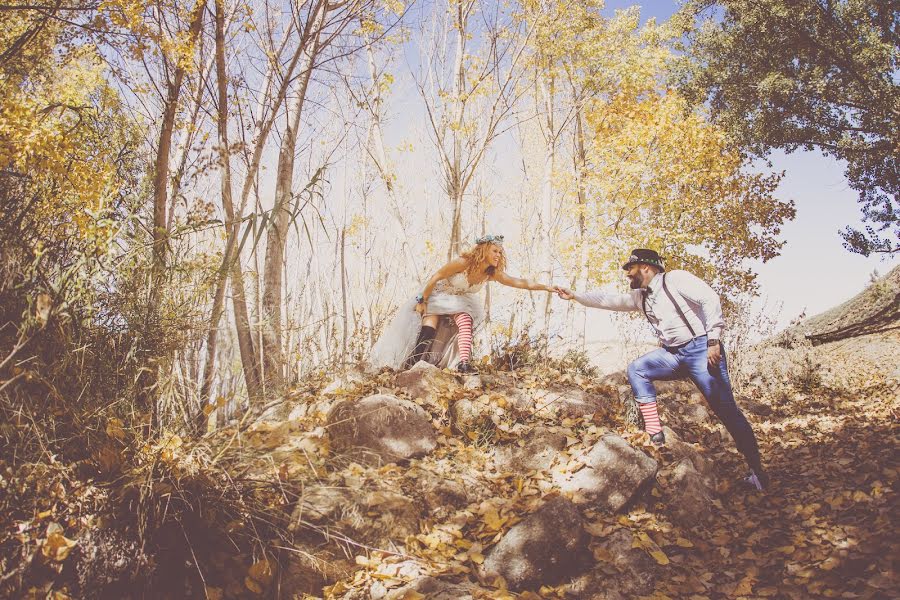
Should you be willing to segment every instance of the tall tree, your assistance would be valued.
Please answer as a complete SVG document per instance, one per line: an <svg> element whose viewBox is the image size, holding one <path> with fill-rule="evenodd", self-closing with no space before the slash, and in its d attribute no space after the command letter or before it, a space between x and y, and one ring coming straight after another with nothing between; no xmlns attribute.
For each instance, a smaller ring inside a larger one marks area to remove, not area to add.
<svg viewBox="0 0 900 600"><path fill-rule="evenodd" d="M325 53L340 40L345 40L340 46L340 54L345 55L362 49L367 43L366 37L353 35L351 40L346 39L346 31L372 11L374 0L356 0L341 2L326 0L316 0L306 5L305 20L300 31L299 44L302 56L298 74L292 88L293 97L285 116L286 121L285 130L281 138L275 184L274 204L267 227L266 255L264 264L262 305L263 317L263 358L267 383L276 390L283 385L282 308L284 297L282 274L288 230L293 212L292 201L299 197L294 188L295 163L299 130L313 73L321 64L329 59ZM320 173L315 173L310 184L314 184Z"/></svg>
<svg viewBox="0 0 900 600"><path fill-rule="evenodd" d="M214 32L215 46L217 125L219 156L221 163L220 188L223 207L226 215L226 242L222 264L217 275L212 310L212 322L207 334L207 353L200 393L201 403L205 405L212 385L218 334L218 323L224 310L225 283L230 272L232 277L233 303L238 333L238 343L248 395L252 400L256 400L263 394L257 356L252 339L237 242L239 235L243 201L237 214L234 207L232 182L231 153L228 130L229 120L228 97L228 74L225 57L226 12L223 0L215 0L215 28Z"/></svg>
<svg viewBox="0 0 900 600"><path fill-rule="evenodd" d="M430 38L426 40L423 62L416 78L416 83L425 105L431 139L437 151L442 179L451 209L451 226L448 258L458 255L461 249L464 198L489 147L502 132L501 126L513 111L523 91L518 86L523 74L523 55L529 34L514 35L512 30L521 26L499 3L490 5L479 0L448 0L446 8L436 8ZM474 38L481 42L473 48Z"/></svg>
<svg viewBox="0 0 900 600"><path fill-rule="evenodd" d="M900 85L900 3L895 0L691 0L683 9L703 22L689 33L681 86L692 100L708 100L714 120L742 145L762 157L776 147L789 152L799 149L816 149L847 163L846 175L851 187L858 192L865 229L861 231L848 227L842 232L845 247L852 252L893 254L900 251Z"/></svg>
<svg viewBox="0 0 900 600"><path fill-rule="evenodd" d="M163 108L157 142L153 173L153 276L150 287L150 307L157 307L166 263L167 237L167 220L168 194L170 182L170 155L175 128L175 122L186 72L192 69L193 49L201 33L206 0L198 0L191 9L188 30L175 39L168 52L162 52L165 96L163 100ZM160 32L165 29L166 16L161 5L155 12Z"/></svg>

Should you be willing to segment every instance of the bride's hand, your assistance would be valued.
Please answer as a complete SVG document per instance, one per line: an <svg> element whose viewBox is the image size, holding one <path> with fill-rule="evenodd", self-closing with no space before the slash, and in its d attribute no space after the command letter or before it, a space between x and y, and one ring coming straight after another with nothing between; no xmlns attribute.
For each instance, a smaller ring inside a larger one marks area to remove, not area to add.
<svg viewBox="0 0 900 600"><path fill-rule="evenodd" d="M416 312L424 316L426 309L427 305L423 302L420 302L416 304L415 309Z"/></svg>

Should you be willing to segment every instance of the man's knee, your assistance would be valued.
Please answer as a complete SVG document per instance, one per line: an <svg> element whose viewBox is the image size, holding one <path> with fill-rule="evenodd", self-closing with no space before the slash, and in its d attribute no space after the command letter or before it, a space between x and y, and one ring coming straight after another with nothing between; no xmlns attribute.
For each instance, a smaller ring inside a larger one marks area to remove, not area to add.
<svg viewBox="0 0 900 600"><path fill-rule="evenodd" d="M646 378L639 365L637 361L632 361L627 367L626 373L629 381L633 386L636 381Z"/></svg>

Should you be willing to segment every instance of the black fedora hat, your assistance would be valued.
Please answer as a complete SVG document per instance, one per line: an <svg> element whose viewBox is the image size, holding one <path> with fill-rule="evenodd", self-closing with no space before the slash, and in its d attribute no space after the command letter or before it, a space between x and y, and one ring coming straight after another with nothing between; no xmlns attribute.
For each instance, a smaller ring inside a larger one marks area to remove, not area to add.
<svg viewBox="0 0 900 600"><path fill-rule="evenodd" d="M665 269L662 259L656 251L648 249L634 249L631 254L627 262L623 265L622 269L627 270L631 265L639 263L647 264L658 268L665 272Z"/></svg>

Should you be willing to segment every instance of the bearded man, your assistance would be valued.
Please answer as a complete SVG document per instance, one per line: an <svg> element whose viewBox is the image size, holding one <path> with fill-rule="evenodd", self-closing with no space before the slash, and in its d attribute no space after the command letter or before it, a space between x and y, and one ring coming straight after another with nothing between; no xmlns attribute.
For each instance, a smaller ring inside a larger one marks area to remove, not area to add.
<svg viewBox="0 0 900 600"><path fill-rule="evenodd" d="M715 414L725 426L751 469L745 481L760 491L768 486L769 479L762 466L757 441L751 426L735 401L727 369L727 362L721 339L725 325L719 296L709 285L691 273L681 270L666 272L662 259L656 251L649 249L635 249L623 267L632 290L624 295L599 292L576 293L566 288L557 288L558 295L565 300L575 300L585 306L617 311L642 311L658 336L661 347L637 359L628 366L627 375L651 440L659 446L665 443L657 406L657 395L653 381L689 378L694 382Z"/></svg>

